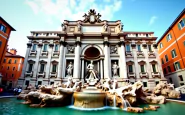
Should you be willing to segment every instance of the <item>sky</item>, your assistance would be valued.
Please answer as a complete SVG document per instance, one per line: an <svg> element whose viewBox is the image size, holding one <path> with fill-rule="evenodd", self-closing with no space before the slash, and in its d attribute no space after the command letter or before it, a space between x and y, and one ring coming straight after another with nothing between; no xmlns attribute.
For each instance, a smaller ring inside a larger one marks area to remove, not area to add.
<svg viewBox="0 0 185 115"><path fill-rule="evenodd" d="M185 0L0 0L0 16L7 21L10 25L17 30L12 32L8 44L9 49L13 48L17 49L17 55L25 56L28 41L27 36L31 35L30 31L61 31L61 23L65 20L75 21L83 18L83 14L88 12L90 8L91 9L95 9L98 14L99 12L102 16L101 19L104 20L111 20L109 21L121 20L124 26L123 31L141 31L154 32L154 35L159 39L175 19L185 7Z"/></svg>

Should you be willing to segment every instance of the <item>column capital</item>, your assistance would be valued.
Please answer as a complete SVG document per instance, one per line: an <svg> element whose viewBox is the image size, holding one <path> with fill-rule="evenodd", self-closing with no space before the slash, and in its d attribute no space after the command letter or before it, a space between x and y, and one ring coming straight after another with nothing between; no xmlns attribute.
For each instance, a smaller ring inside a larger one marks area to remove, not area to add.
<svg viewBox="0 0 185 115"><path fill-rule="evenodd" d="M118 43L119 46L123 45L124 47L125 43L124 41L121 41L119 42Z"/></svg>
<svg viewBox="0 0 185 115"><path fill-rule="evenodd" d="M27 43L27 48L29 48L33 45L31 43Z"/></svg>
<svg viewBox="0 0 185 115"><path fill-rule="evenodd" d="M67 42L60 40L60 45L66 46Z"/></svg>
<svg viewBox="0 0 185 115"><path fill-rule="evenodd" d="M103 44L109 46L110 42L109 44L109 41L104 41Z"/></svg>
<svg viewBox="0 0 185 115"><path fill-rule="evenodd" d="M53 47L55 45L53 44L49 44L50 47Z"/></svg>
<svg viewBox="0 0 185 115"><path fill-rule="evenodd" d="M75 44L81 46L81 41L76 41Z"/></svg>
<svg viewBox="0 0 185 115"><path fill-rule="evenodd" d="M41 47L44 45L41 43L39 43L38 46Z"/></svg>

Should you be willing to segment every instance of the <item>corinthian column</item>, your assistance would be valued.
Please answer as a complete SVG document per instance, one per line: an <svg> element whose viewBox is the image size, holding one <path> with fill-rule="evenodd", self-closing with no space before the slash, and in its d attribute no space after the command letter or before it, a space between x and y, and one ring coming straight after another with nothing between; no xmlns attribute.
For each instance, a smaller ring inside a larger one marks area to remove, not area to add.
<svg viewBox="0 0 185 115"><path fill-rule="evenodd" d="M119 62L120 70L120 77L124 79L127 79L127 75L126 62L125 50L124 41L121 40L119 43L119 50L120 60L119 58L120 64Z"/></svg>
<svg viewBox="0 0 185 115"><path fill-rule="evenodd" d="M76 41L75 54L74 65L74 69L72 70L74 70L73 74L73 78L77 79L80 78L80 70L81 72L80 65L80 52L81 48L80 45L81 47L81 42L80 41Z"/></svg>
<svg viewBox="0 0 185 115"><path fill-rule="evenodd" d="M59 60L58 71L57 78L61 78L65 76L62 76L63 64L64 51L64 47L66 43L65 41L64 43L64 37L61 37L60 44L60 51Z"/></svg>

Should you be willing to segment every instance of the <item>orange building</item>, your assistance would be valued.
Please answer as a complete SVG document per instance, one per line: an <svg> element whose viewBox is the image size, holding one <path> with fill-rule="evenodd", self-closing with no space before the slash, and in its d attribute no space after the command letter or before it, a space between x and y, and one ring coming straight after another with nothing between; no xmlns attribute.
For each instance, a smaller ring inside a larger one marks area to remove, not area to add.
<svg viewBox="0 0 185 115"><path fill-rule="evenodd" d="M10 52L7 51L5 57L3 61L3 63L1 67L1 72L3 77L2 78L2 84L4 85L8 85L8 88L11 88L16 86L17 85L17 81L18 79L21 75L22 69L23 67L24 57L20 56L21 55L16 55L16 51L17 53L16 49L10 49Z"/></svg>
<svg viewBox="0 0 185 115"><path fill-rule="evenodd" d="M158 45L158 50L162 65L163 71L165 76L168 80L168 82L172 83L176 86L174 87L178 87L185 84L185 8L178 16L175 20L165 32L162 36L157 43Z"/></svg>
<svg viewBox="0 0 185 115"><path fill-rule="evenodd" d="M15 31L15 29L11 26L0 16L0 68L3 62L4 57L6 53L8 41L10 36L11 31ZM1 78L1 74L0 72L0 76Z"/></svg>

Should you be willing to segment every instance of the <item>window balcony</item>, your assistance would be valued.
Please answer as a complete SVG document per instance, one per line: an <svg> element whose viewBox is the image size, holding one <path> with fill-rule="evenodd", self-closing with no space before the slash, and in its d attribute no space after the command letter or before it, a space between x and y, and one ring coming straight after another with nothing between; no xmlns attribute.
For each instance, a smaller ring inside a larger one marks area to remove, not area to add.
<svg viewBox="0 0 185 115"><path fill-rule="evenodd" d="M37 51L35 50L31 50L30 53L30 55L35 55L36 57Z"/></svg>
<svg viewBox="0 0 185 115"><path fill-rule="evenodd" d="M26 77L33 77L33 71L26 71L25 74Z"/></svg>
<svg viewBox="0 0 185 115"><path fill-rule="evenodd" d="M37 78L38 76L38 78L41 77L45 78L45 72L38 72Z"/></svg>
<svg viewBox="0 0 185 115"><path fill-rule="evenodd" d="M126 57L134 56L133 55L131 51L126 51Z"/></svg>
<svg viewBox="0 0 185 115"><path fill-rule="evenodd" d="M50 78L57 78L57 72L50 72Z"/></svg>
<svg viewBox="0 0 185 115"><path fill-rule="evenodd" d="M137 56L140 57L144 57L144 55L143 51L137 51Z"/></svg>
<svg viewBox="0 0 185 115"><path fill-rule="evenodd" d="M48 51L42 51L41 54L43 56L48 56Z"/></svg>
<svg viewBox="0 0 185 115"><path fill-rule="evenodd" d="M54 51L53 54L53 56L59 56L60 52L59 54L59 51Z"/></svg>
<svg viewBox="0 0 185 115"><path fill-rule="evenodd" d="M154 52L153 51L149 51L148 54L149 57L156 57Z"/></svg>
<svg viewBox="0 0 185 115"><path fill-rule="evenodd" d="M128 78L130 79L131 78L135 78L136 76L134 72L128 72Z"/></svg>
<svg viewBox="0 0 185 115"><path fill-rule="evenodd" d="M149 77L147 72L141 72L139 73L140 77L141 78L149 78Z"/></svg>
<svg viewBox="0 0 185 115"><path fill-rule="evenodd" d="M152 77L155 78L161 78L161 76L159 72L152 72Z"/></svg>

